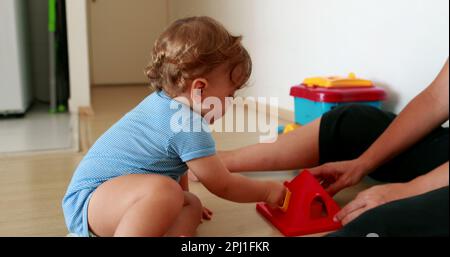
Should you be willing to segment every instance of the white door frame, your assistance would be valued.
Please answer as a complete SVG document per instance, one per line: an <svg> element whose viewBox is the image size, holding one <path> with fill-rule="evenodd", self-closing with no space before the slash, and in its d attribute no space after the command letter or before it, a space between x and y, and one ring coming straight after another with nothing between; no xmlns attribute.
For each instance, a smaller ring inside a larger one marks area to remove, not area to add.
<svg viewBox="0 0 450 257"><path fill-rule="evenodd" d="M90 73L89 46L88 33L88 25L87 4L87 0L67 0L66 3L68 42L69 59L70 81L70 92L71 96L69 102L69 110L73 113L78 113L82 109L91 110Z"/></svg>

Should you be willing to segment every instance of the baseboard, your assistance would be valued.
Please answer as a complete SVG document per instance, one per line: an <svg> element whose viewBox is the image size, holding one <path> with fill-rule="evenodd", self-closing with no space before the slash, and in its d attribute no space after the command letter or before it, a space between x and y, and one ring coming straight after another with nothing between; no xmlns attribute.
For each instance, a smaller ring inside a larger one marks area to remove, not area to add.
<svg viewBox="0 0 450 257"><path fill-rule="evenodd" d="M79 107L78 114L81 116L95 116L95 113L92 107L88 106L90 107Z"/></svg>

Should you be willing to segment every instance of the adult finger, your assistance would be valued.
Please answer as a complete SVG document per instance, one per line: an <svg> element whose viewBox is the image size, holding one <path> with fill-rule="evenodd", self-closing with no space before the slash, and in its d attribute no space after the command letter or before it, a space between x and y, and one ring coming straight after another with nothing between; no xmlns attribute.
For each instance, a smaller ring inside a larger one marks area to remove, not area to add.
<svg viewBox="0 0 450 257"><path fill-rule="evenodd" d="M324 165L320 166L313 168L307 170L311 173L311 174L317 178L322 178L326 172L326 166Z"/></svg>
<svg viewBox="0 0 450 257"><path fill-rule="evenodd" d="M343 221L347 216L354 212L366 207L366 202L363 200L359 198L356 199L348 204L337 214L335 218L339 221Z"/></svg>
<svg viewBox="0 0 450 257"><path fill-rule="evenodd" d="M361 208L351 213L345 217L342 221L342 223L344 226L350 223L354 220L356 219L364 213L368 211L368 208Z"/></svg>
<svg viewBox="0 0 450 257"><path fill-rule="evenodd" d="M341 179L340 179L335 182L336 183L331 184L328 188L326 188L327 193L332 196L336 195L339 192L343 189L347 187L346 183Z"/></svg>
<svg viewBox="0 0 450 257"><path fill-rule="evenodd" d="M321 186L326 190L336 181L332 182L331 182L326 179L325 179L321 182Z"/></svg>

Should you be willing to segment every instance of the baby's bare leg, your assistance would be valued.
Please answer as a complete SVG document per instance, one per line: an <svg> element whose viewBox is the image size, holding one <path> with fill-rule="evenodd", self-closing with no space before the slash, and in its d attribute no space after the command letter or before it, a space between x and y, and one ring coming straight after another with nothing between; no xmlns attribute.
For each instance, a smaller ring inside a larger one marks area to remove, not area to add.
<svg viewBox="0 0 450 257"><path fill-rule="evenodd" d="M88 219L90 228L92 232L99 236L164 236L173 225L183 208L185 197L181 187L173 180L167 177L155 175L130 175L113 179L100 186L94 193L89 205L88 212Z"/></svg>
<svg viewBox="0 0 450 257"><path fill-rule="evenodd" d="M173 225L170 229L166 236L170 237L183 236L190 237L195 236L197 229L201 222L202 215L202 211L203 207L199 199L193 194L185 191L185 201L183 209Z"/></svg>

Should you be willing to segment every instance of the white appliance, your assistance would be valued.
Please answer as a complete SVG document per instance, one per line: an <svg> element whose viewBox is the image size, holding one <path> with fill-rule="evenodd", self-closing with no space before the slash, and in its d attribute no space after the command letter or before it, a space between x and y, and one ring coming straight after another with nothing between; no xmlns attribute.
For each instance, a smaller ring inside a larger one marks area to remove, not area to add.
<svg viewBox="0 0 450 257"><path fill-rule="evenodd" d="M30 74L29 48L27 27L27 15L26 0L0 0L0 115L9 115L24 114L30 105L32 98L30 86L31 81Z"/></svg>

